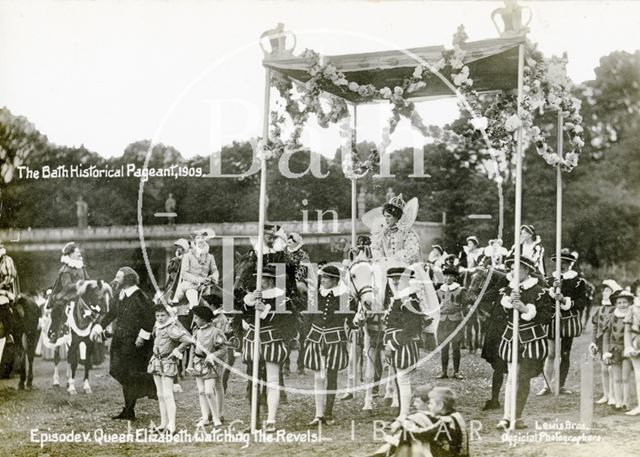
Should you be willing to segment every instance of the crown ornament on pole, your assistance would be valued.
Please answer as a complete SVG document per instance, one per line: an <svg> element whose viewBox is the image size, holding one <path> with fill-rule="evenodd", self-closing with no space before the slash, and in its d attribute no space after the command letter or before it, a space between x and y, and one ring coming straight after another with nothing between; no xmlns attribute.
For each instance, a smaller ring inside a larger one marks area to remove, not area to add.
<svg viewBox="0 0 640 457"><path fill-rule="evenodd" d="M293 57L293 51L296 45L296 38L293 33L284 29L284 24L280 23L273 29L268 30L261 34L259 43L266 59L271 59L288 58ZM289 36L292 40L292 45L287 48L287 39ZM269 50L264 46L268 43L270 50Z"/></svg>
<svg viewBox="0 0 640 457"><path fill-rule="evenodd" d="M508 38L526 35L529 30L528 26L532 19L532 10L528 7L523 7L519 6L517 0L505 0L503 7L495 9L491 14L491 19L501 38ZM528 10L529 14L526 23L523 24L523 10ZM503 25L502 30L496 20L496 16L501 15Z"/></svg>

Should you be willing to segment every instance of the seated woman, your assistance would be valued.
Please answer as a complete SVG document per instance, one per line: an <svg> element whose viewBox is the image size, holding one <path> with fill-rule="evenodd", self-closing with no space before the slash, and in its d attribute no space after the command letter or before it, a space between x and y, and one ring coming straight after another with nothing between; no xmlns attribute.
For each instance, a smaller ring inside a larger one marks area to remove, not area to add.
<svg viewBox="0 0 640 457"><path fill-rule="evenodd" d="M194 246L183 255L178 283L175 294L172 301L175 304L179 303L182 298L186 296L190 308L197 306L199 301L199 288L211 284L217 283L219 279L219 274L214 257L209 252L209 247L207 240L216 236L213 231L200 230L194 233Z"/></svg>

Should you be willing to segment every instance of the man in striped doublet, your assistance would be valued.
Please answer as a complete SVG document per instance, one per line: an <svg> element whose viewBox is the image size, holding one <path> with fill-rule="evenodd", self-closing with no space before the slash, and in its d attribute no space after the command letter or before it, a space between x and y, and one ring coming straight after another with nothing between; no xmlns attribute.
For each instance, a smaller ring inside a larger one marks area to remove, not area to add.
<svg viewBox="0 0 640 457"><path fill-rule="evenodd" d="M553 299L560 301L560 334L561 356L559 373L560 389L560 394L571 394L572 392L564 387L570 366L570 355L574 338L580 336L582 331L581 313L589 300L589 291L585 281L578 272L572 269L578 258L568 249L563 249L560 256L561 276L560 282L553 276L547 278L547 283L550 287L549 293ZM546 378L550 383L554 375L556 315L554 310L554 316L548 327L548 343L549 349L544 368ZM538 396L550 394L550 387L546 386L538 392ZM555 254L552 259L557 262Z"/></svg>
<svg viewBox="0 0 640 457"><path fill-rule="evenodd" d="M341 272L336 266L326 265L319 271L320 283L317 300L317 312L309 314L311 327L306 339L306 346L304 356L305 367L314 371L314 380L316 415L309 425L315 426L321 423L330 425L334 423L333 416L333 409L335 394L330 391L336 391L338 371L345 369L349 362L349 355L347 345L348 337L347 332L352 326L357 304L355 300L349 296L349 290L341 280Z"/></svg>
<svg viewBox="0 0 640 457"><path fill-rule="evenodd" d="M537 266L531 259L520 257L519 280L513 278L512 272L508 276L510 283L500 291L501 297L500 302L508 317L507 326L503 334L499 349L500 357L508 363L508 376L506 398L510 398L511 380L514 374L512 359L512 345L514 336L513 319L515 310L519 311L519 325L516 409L515 413L516 421L515 428L526 428L521 418L530 389L530 380L542 372L544 360L548 353L547 338L547 327L553 314L553 301L537 277L533 276L537 271ZM497 424L498 428L509 429L510 423L508 418L511 416L510 401L505 401L505 417ZM513 266L514 258L510 257L505 263L508 268Z"/></svg>
<svg viewBox="0 0 640 457"><path fill-rule="evenodd" d="M385 318L384 349L387 362L391 365L395 378L399 401L399 419L406 417L409 411L411 399L411 385L410 374L417 362L419 354L418 345L422 328L426 324L424 315L421 311L420 303L415 289L411 286L410 281L413 271L403 267L392 267L387 270L388 286L385 295L385 305L386 313Z"/></svg>

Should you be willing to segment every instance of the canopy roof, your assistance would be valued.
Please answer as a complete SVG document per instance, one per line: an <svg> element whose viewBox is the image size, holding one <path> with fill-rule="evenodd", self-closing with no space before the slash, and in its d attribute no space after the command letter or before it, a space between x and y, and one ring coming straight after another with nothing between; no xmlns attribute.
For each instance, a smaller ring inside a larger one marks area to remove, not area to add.
<svg viewBox="0 0 640 457"><path fill-rule="evenodd" d="M325 56L325 62L330 62L345 75L346 79L362 85L371 84L380 89L386 86L392 88L402 84L403 80L411 76L416 66L420 65L420 61L416 57L434 65L442 58L443 45L410 49L329 56ZM474 89L479 92L506 90L517 87L518 55L518 45L525 42L525 36L508 38L499 38L465 43L461 46L466 52L464 63L469 67ZM263 65L300 82L306 82L311 77L306 70L310 63L309 59L301 57L265 59ZM433 97L456 96L438 77L432 77L425 87L414 92L408 98L412 100ZM357 93L329 84L324 90L353 102L358 102L359 98ZM451 68L445 68L440 72L450 80Z"/></svg>

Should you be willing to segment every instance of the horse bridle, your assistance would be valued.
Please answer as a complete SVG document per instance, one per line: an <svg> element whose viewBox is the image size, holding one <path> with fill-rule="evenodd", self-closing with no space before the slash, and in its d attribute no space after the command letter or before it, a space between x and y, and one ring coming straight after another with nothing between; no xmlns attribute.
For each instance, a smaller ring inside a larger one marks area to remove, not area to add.
<svg viewBox="0 0 640 457"><path fill-rule="evenodd" d="M365 263L369 265L369 262L365 260L358 260L350 265L348 270L350 282L355 292L355 296L356 300L360 303L363 295L366 293L374 291L373 286L369 285L366 285L359 289L356 284L351 273L352 268L356 265L361 263Z"/></svg>

